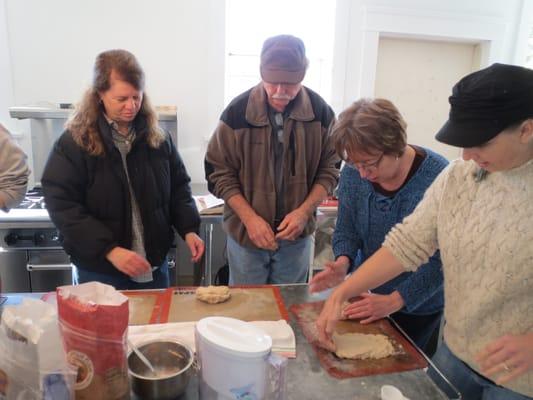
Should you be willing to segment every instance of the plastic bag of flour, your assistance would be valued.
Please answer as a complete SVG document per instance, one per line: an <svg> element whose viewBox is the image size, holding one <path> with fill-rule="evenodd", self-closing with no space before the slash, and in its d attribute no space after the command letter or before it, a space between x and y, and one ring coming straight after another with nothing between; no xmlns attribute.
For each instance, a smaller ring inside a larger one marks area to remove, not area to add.
<svg viewBox="0 0 533 400"><path fill-rule="evenodd" d="M76 400L89 400L97 399L102 400L129 399L130 394L127 361L127 347L126 343L129 311L128 306L128 298L110 286L97 282L91 282L75 286L63 286L57 288L57 299L59 323L67 355L67 360L78 368L78 372L75 387Z"/></svg>
<svg viewBox="0 0 533 400"><path fill-rule="evenodd" d="M57 312L55 307L40 300L24 299L20 305L4 307L0 327L0 399L49 400L63 400L74 399L74 384L76 376L76 372L67 362L58 327Z"/></svg>

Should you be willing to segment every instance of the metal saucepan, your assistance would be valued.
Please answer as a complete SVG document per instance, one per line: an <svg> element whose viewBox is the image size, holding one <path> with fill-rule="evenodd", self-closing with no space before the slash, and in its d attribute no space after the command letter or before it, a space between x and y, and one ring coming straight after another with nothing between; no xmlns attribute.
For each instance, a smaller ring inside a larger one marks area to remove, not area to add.
<svg viewBox="0 0 533 400"><path fill-rule="evenodd" d="M155 340L142 343L137 346L154 367L155 373L150 370L132 350L128 355L128 364L132 389L135 394L140 398L150 400L154 399L165 400L174 399L184 393L187 387L190 377L193 372L192 366L194 359L192 350L187 346L171 339L166 339L162 340Z"/></svg>

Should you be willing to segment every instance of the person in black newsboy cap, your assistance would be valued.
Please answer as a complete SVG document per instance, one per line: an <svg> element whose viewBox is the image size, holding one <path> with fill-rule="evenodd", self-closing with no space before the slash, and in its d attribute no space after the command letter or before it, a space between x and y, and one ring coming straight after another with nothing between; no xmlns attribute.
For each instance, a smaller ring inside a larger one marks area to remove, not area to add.
<svg viewBox="0 0 533 400"><path fill-rule="evenodd" d="M506 128L517 122L533 117L533 70L517 66L496 63L489 67L468 75L460 80L453 88L449 100L451 107L448 120L437 134L435 139L450 145L465 148L478 146L490 140Z"/></svg>
<svg viewBox="0 0 533 400"><path fill-rule="evenodd" d="M533 276L533 148L533 70L499 63L462 78L452 89L450 118L436 136L439 141L462 148L462 159L453 160L427 190L415 210L387 233L381 247L334 290L326 302L316 323L320 341L326 347L333 347L332 336L346 301L397 277L406 271L426 272L421 267L438 249L441 257L444 282L446 322L442 341L431 361L461 393L463 399L518 400L533 399L533 314L532 310ZM443 382L431 368L428 373L438 386Z"/></svg>

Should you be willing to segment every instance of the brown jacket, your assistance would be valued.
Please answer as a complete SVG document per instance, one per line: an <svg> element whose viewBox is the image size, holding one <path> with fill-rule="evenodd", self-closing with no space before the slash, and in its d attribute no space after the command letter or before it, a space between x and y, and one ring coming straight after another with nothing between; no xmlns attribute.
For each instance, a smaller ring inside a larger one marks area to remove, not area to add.
<svg viewBox="0 0 533 400"><path fill-rule="evenodd" d="M236 213L228 206L227 200L236 194L242 194L254 210L274 228L276 196L271 148L271 125L268 117L266 93L261 83L234 99L224 111L217 127L209 143L205 160L205 169L209 190L216 196L226 201L224 213L224 228L229 235L243 246L255 247ZM314 184L321 184L330 194L337 183L338 171L335 165L338 160L328 131L334 120L334 113L319 95L303 86L295 99L284 130L285 156L284 180L286 189L284 193L285 210L293 210L300 206L306 198ZM315 218L312 217L303 231L302 237L311 234L315 228Z"/></svg>

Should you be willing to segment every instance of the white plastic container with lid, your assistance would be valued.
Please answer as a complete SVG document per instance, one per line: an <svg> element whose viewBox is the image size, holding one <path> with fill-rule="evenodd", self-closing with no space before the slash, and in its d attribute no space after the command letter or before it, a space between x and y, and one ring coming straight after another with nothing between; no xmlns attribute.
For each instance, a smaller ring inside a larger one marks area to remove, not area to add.
<svg viewBox="0 0 533 400"><path fill-rule="evenodd" d="M235 399L239 398L260 399L264 398L267 375L269 366L268 359L272 345L272 338L261 329L251 324L237 319L224 317L208 317L200 320L196 326L196 344L200 366L201 384L207 384L212 391L216 392L216 396L204 396L215 399Z"/></svg>

